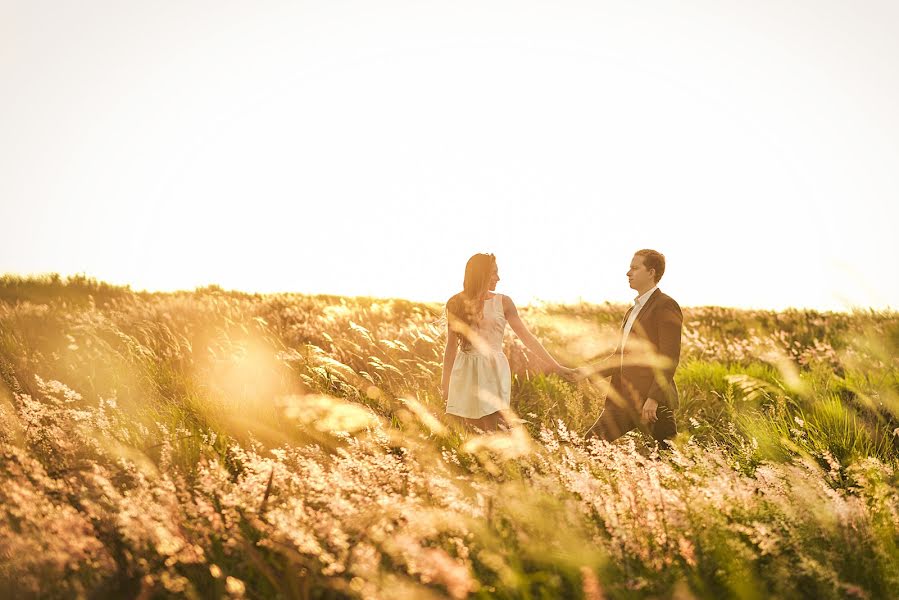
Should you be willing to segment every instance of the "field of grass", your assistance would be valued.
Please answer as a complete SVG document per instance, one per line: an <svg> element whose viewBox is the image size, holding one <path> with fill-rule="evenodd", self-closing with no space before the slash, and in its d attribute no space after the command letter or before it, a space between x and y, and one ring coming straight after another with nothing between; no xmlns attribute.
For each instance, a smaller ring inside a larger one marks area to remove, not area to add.
<svg viewBox="0 0 899 600"><path fill-rule="evenodd" d="M899 314L741 311L721 308L686 308L682 360L676 379L682 396L674 447L660 449L636 432L610 445L581 438L603 408L603 390L587 382L575 385L545 374L512 336L505 341L514 373L512 407L519 418L508 431L483 436L450 430L443 425L439 387L443 342L442 307L399 300L231 293L213 287L177 294L140 294L87 279L2 277L0 284L0 596L12 598L630 598L896 598L899 576ZM612 349L624 306L539 305L522 310L524 320L562 362L576 366Z"/></svg>

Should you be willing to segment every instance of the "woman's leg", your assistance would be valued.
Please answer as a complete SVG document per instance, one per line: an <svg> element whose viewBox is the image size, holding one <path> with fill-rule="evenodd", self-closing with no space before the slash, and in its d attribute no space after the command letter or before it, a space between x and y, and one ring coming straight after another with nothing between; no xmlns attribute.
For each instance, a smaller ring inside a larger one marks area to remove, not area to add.
<svg viewBox="0 0 899 600"><path fill-rule="evenodd" d="M487 431L488 425L485 420L488 417L471 418L445 413L445 421L454 429L469 432L477 430Z"/></svg>
<svg viewBox="0 0 899 600"><path fill-rule="evenodd" d="M500 425L508 425L500 410L495 412L478 418L468 418L450 414L445 412L445 419L448 424L455 428L471 431L477 429L485 432L489 432L498 430Z"/></svg>
<svg viewBox="0 0 899 600"><path fill-rule="evenodd" d="M480 423L479 427L485 431L497 431L501 425L509 426L501 411L497 411L495 412L484 416L479 419Z"/></svg>
<svg viewBox="0 0 899 600"><path fill-rule="evenodd" d="M466 430L470 429L472 420L467 418L449 413L444 413L444 420L453 430Z"/></svg>

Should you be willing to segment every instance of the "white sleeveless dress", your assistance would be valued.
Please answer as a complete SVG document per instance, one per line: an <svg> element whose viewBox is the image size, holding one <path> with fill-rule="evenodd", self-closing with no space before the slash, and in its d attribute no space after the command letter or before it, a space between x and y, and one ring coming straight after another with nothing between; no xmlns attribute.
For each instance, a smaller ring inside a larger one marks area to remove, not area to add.
<svg viewBox="0 0 899 600"><path fill-rule="evenodd" d="M492 298L485 300L482 320L474 329L485 343L480 350L473 345L466 350L460 350L455 359L450 378L446 413L467 418L475 419L510 407L511 373L508 360L503 352L503 338L506 322L501 294L495 294Z"/></svg>

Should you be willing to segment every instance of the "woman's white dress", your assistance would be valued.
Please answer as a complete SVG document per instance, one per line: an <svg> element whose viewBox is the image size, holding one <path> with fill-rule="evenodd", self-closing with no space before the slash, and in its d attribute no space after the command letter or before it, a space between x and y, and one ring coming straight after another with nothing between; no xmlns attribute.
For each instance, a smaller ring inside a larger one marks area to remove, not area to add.
<svg viewBox="0 0 899 600"><path fill-rule="evenodd" d="M467 350L460 350L456 357L451 372L446 413L473 419L479 418L510 406L511 374L509 363L503 352L503 338L506 322L501 294L497 294L485 301L482 320L473 328L483 343L471 345Z"/></svg>

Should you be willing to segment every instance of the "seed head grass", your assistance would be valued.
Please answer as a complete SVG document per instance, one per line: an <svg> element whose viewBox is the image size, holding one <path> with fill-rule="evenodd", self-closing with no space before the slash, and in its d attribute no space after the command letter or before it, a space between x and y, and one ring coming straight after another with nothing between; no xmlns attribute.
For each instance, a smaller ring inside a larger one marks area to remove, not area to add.
<svg viewBox="0 0 899 600"><path fill-rule="evenodd" d="M140 293L87 279L4 277L0 286L0 590L14 598L656 598L889 598L899 587L899 319L894 312L744 311L714 307L685 308L677 438L661 446L636 431L611 444L584 437L606 399L602 381L571 384L547 373L511 335L504 344L513 372L512 406L502 431L490 433L465 430L444 419L440 383L445 328L441 306L386 299L231 293L215 287L169 294ZM613 349L624 306L581 304L524 307L520 314L551 351L568 365L584 364Z"/></svg>

